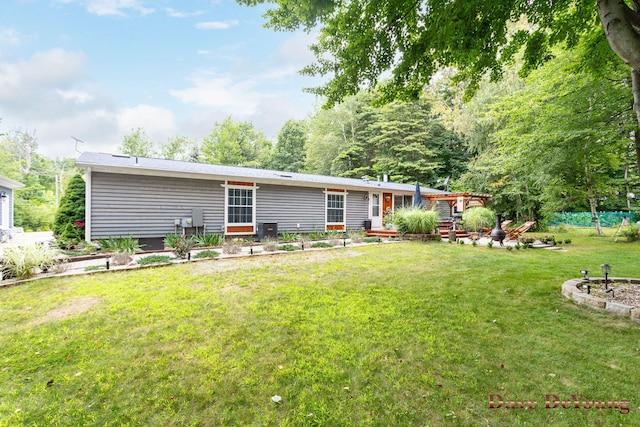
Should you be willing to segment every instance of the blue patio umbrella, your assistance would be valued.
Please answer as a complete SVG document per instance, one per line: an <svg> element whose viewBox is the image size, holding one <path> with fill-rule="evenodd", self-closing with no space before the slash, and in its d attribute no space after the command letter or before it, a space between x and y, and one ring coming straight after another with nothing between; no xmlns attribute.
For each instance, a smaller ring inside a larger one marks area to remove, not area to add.
<svg viewBox="0 0 640 427"><path fill-rule="evenodd" d="M416 187L414 196L413 205L415 207L421 207L422 205L422 201L420 187L418 182L416 182Z"/></svg>

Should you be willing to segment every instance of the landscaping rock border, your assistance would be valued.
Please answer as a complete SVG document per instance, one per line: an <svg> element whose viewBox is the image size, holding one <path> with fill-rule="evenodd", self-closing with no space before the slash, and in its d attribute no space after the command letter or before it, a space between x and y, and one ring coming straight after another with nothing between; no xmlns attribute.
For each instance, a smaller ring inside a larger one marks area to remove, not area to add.
<svg viewBox="0 0 640 427"><path fill-rule="evenodd" d="M580 305L585 304L594 309L609 311L615 314L629 317L636 322L640 322L640 306L631 306L611 301L606 300L600 297L586 293L581 290L586 283L584 279L578 279L572 279L568 280L562 284L562 294L567 298L572 300ZM632 278L609 278L609 283L614 285L617 283L640 284L640 279ZM604 282L604 278L591 279L588 283L593 283L600 284Z"/></svg>

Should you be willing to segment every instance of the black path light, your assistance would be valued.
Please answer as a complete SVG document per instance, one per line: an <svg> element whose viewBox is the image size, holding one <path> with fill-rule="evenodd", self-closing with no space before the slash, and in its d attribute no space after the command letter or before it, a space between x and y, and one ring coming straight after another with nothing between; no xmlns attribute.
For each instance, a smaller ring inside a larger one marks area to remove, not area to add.
<svg viewBox="0 0 640 427"><path fill-rule="evenodd" d="M584 275L583 276L582 288L586 290L588 295L589 293L590 295L591 288L590 284L589 286L590 281L587 270L581 270L580 273Z"/></svg>

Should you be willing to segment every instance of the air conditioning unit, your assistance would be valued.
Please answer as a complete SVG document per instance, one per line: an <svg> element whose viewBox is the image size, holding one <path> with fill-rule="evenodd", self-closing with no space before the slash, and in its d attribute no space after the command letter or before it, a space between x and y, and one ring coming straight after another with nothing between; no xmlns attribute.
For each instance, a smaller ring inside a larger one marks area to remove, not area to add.
<svg viewBox="0 0 640 427"><path fill-rule="evenodd" d="M258 239L262 241L265 237L278 238L278 223L258 223Z"/></svg>

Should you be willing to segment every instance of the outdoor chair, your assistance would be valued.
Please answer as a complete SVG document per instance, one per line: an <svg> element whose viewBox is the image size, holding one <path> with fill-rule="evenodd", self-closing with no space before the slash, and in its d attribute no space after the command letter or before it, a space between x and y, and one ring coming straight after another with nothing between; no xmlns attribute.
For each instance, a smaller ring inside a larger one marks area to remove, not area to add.
<svg viewBox="0 0 640 427"><path fill-rule="evenodd" d="M507 234L506 235L505 240L518 240L520 236L526 232L534 226L536 222L534 221L527 221L522 225L514 229L510 230L506 230Z"/></svg>

